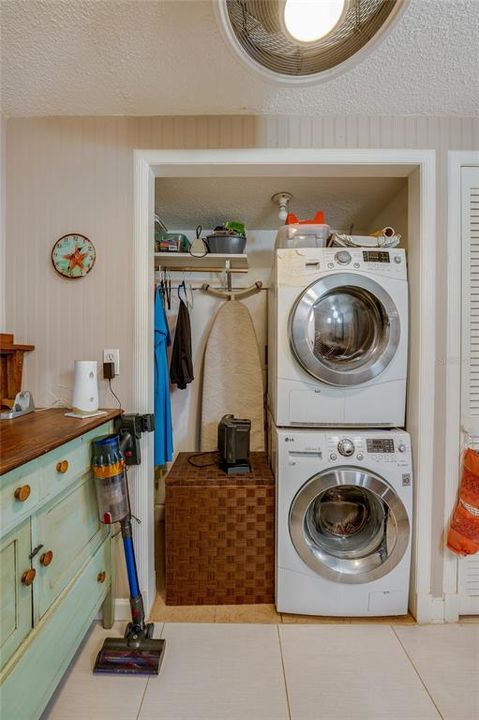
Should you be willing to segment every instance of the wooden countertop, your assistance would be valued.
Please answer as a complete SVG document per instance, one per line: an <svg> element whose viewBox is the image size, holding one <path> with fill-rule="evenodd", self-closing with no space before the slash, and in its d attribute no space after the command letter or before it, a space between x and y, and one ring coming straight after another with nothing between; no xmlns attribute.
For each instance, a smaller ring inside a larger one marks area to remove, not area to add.
<svg viewBox="0 0 479 720"><path fill-rule="evenodd" d="M87 419L81 419L65 417L66 408L55 409L41 410L10 420L0 420L0 447L1 451L0 466L0 475L28 462L120 415L122 411L118 409L106 409L107 414Z"/></svg>

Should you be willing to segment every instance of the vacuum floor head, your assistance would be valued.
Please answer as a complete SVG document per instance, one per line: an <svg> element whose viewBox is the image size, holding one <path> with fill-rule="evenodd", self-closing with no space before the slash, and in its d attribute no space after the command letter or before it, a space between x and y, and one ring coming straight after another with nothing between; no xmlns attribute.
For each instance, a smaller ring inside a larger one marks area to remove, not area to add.
<svg viewBox="0 0 479 720"><path fill-rule="evenodd" d="M127 638L107 638L98 654L94 667L94 673L146 674L151 675L158 674L165 651L165 639L143 639L133 643Z"/></svg>

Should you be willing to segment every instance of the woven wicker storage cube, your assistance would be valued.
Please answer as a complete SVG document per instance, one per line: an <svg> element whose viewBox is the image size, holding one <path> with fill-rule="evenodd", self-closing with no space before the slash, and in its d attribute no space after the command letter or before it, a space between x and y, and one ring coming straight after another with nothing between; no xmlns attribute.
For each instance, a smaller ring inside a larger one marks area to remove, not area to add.
<svg viewBox="0 0 479 720"><path fill-rule="evenodd" d="M244 475L228 475L216 466L197 468L188 463L188 457L194 453L180 453L177 458L166 480L166 604L178 605L272 603L274 599L274 556L275 494L274 481L265 453L251 453L252 472Z"/></svg>

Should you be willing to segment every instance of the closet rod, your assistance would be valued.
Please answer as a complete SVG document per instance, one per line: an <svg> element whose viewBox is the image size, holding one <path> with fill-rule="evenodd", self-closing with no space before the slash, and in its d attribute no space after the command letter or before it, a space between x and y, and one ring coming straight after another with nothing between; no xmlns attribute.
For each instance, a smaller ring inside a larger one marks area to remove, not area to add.
<svg viewBox="0 0 479 720"><path fill-rule="evenodd" d="M193 292L205 291L203 285L206 285L206 282L201 285L195 286L188 280L187 282ZM252 287L256 293L255 285L251 286L245 287L237 287L231 292L243 291L250 290ZM217 290L220 292L225 292L228 296L230 293L222 288L215 288L212 286L208 285L209 291L210 293L210 289ZM179 286L181 288L181 282L180 285L172 285L171 288L172 291L177 291ZM155 282L155 289L161 288L161 282ZM258 291L267 291L269 288L263 285Z"/></svg>

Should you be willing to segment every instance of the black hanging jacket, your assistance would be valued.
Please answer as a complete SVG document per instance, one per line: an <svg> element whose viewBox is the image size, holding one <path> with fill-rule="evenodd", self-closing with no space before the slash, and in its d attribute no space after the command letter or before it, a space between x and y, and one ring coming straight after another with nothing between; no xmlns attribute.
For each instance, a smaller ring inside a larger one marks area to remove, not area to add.
<svg viewBox="0 0 479 720"><path fill-rule="evenodd" d="M186 305L180 298L180 304L171 358L170 373L170 379L172 384L176 384L179 389L185 389L187 384L191 383L194 378L193 370L192 355L191 328L189 313Z"/></svg>

